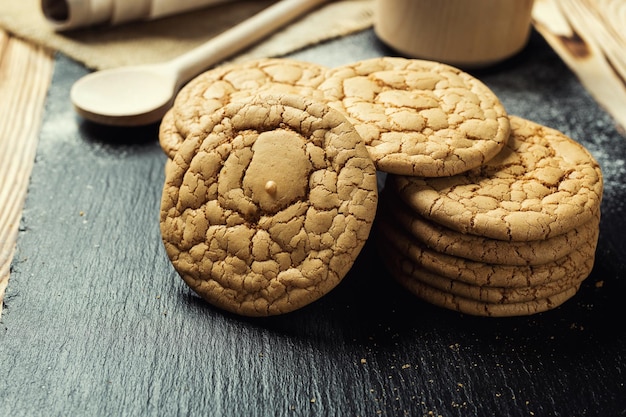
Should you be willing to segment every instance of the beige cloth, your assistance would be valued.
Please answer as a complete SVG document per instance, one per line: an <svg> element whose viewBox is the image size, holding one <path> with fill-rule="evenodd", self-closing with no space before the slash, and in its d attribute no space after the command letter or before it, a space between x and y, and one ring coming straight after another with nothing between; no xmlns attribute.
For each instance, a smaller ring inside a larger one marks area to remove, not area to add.
<svg viewBox="0 0 626 417"><path fill-rule="evenodd" d="M129 23L117 26L100 26L59 33L45 20L40 8L40 0L0 0L0 26L15 35L59 51L93 69L101 69L129 65L164 61L177 56L199 45L273 3L268 0L240 0L156 20ZM343 0L331 2L289 25L264 41L233 57L233 61L255 58L280 56L313 44L369 28L373 22L373 0Z"/></svg>

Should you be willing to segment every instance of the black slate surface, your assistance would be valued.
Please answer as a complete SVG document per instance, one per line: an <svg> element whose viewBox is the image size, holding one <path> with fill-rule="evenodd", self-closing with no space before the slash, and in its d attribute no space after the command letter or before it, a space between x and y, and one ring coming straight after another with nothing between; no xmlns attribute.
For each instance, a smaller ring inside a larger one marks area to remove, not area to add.
<svg viewBox="0 0 626 417"><path fill-rule="evenodd" d="M512 60L489 70L473 72L497 93L509 112L561 130L585 145L600 162L606 179L601 230L595 269L576 296L560 308L534 316L502 319L472 317L435 307L416 299L391 282L369 243L344 281L326 297L302 310L280 317L249 319L224 313L203 302L186 287L168 262L160 241L158 214L165 158L156 141L156 126L134 129L105 128L78 120L67 99L71 83L87 71L78 64L58 55L8 289L0 326L0 416L590 416L626 416L626 328L624 324L626 281L624 221L626 138L538 35L534 33L526 50ZM375 56L394 54L377 41L371 30L296 53L295 57L333 66Z"/></svg>

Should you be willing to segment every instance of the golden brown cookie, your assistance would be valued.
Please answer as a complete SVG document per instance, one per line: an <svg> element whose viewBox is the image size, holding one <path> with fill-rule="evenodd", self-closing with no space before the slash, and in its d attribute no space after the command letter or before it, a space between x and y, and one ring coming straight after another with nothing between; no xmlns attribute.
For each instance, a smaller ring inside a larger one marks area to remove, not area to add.
<svg viewBox="0 0 626 417"><path fill-rule="evenodd" d="M257 94L271 93L276 95L287 94L295 94L322 100L325 96L317 88L324 79L325 66L289 59L268 58L239 63L229 64L209 70L197 76L181 89L177 95L173 106L163 118L160 128L159 137L160 144L166 154L172 158L182 142L195 129L201 128L202 123L210 119L210 115L232 101L244 99Z"/></svg>
<svg viewBox="0 0 626 417"><path fill-rule="evenodd" d="M413 210L428 219L460 232L503 240L526 241L546 239L563 234L586 223L599 216L603 187L602 173L597 162L583 146L558 131L518 117L510 116L512 131L510 138L505 147L497 156L479 167L458 175L446 178L425 178L402 176L390 176L387 182Z"/></svg>
<svg viewBox="0 0 626 417"><path fill-rule="evenodd" d="M437 62L401 58L383 57L361 61L329 70L321 86L331 106L345 113L363 138L378 170L403 175L434 177L454 175L478 166L493 158L502 148L509 134L509 122L505 109L494 93L478 79L456 68Z"/></svg>
<svg viewBox="0 0 626 417"><path fill-rule="evenodd" d="M336 286L349 270L368 237L377 207L377 185L375 168L359 135L343 115L320 102L298 96L260 96L255 98L230 103L211 114L204 127L185 139L168 169L161 203L160 226L165 249L174 267L189 286L207 301L225 310L248 316L266 316L290 312L317 300Z"/></svg>
<svg viewBox="0 0 626 417"><path fill-rule="evenodd" d="M545 298L522 302L514 303L492 303L474 300L441 290L414 279L400 271L396 271L393 276L396 281L410 292L423 300L435 305L462 313L477 316L500 317L526 316L543 312L553 309L561 305L574 296L577 292L580 285L575 285L559 293Z"/></svg>
<svg viewBox="0 0 626 417"><path fill-rule="evenodd" d="M405 203L391 190L385 190L379 211L384 212L386 216L395 218L404 229L427 247L441 253L485 263L511 265L539 265L553 262L565 256L583 244L597 240L599 224L599 214L587 222L560 235L541 240L529 241L506 241L462 233L428 220L416 213L411 211Z"/></svg>
<svg viewBox="0 0 626 417"><path fill-rule="evenodd" d="M399 271L406 276L441 291L469 299L489 303L503 304L528 302L553 296L580 284L589 274L590 270L575 270L557 279L552 278L540 284L515 287L507 286L497 286L474 284L440 275L423 267L412 259L395 250L392 242L380 241L380 250L384 257L387 264L391 264L392 271ZM491 268L496 271L502 266L496 265ZM516 267L501 267L514 271ZM516 273L521 276L524 271L520 271Z"/></svg>
<svg viewBox="0 0 626 417"><path fill-rule="evenodd" d="M504 287L511 288L534 287L555 281L560 281L584 279L591 273L594 263L599 230L592 238L561 258L551 262L536 266L525 265L519 266L495 264L473 261L463 258L444 254L430 249L405 231L395 222L380 215L377 219L377 239L410 260L421 268L439 276L477 286L486 287Z"/></svg>
<svg viewBox="0 0 626 417"><path fill-rule="evenodd" d="M575 295L580 287L583 278L573 280L570 286L566 281L559 281L554 285L547 284L534 287L485 287L469 285L460 281L448 280L428 271L424 271L409 260L403 258L401 253L396 251L382 239L376 242L381 252L381 258L389 271L391 278L415 296L431 304L444 308L475 316L501 317L524 316L548 311L561 305ZM504 267L498 264L497 269Z"/></svg>

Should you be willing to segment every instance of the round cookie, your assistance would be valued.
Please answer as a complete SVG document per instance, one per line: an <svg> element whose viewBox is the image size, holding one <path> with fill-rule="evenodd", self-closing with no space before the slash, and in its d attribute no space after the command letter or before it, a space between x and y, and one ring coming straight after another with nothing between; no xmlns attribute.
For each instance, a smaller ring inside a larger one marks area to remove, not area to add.
<svg viewBox="0 0 626 417"><path fill-rule="evenodd" d="M446 178L423 178L403 176L388 176L388 183L413 210L430 220L462 233L467 233L501 240L528 241L552 238L582 225L599 216L603 187L602 173L597 162L583 146L558 131L518 117L510 116L512 132L504 149L494 158L482 166L459 175Z"/></svg>
<svg viewBox="0 0 626 417"><path fill-rule="evenodd" d="M405 232L395 223L382 216L377 217L377 237L381 244L388 245L420 267L439 276L477 286L486 287L514 288L533 287L556 281L565 281L580 276L582 280L591 273L594 263L599 230L590 240L556 261L534 266L527 265L521 266L497 265L473 261L437 252L429 249L420 242Z"/></svg>
<svg viewBox="0 0 626 417"><path fill-rule="evenodd" d="M583 244L597 239L599 224L599 215L589 221L560 235L546 239L534 241L504 241L468 234L464 234L427 220L407 207L395 193L385 190L385 197L380 199L382 203L379 210L396 219L404 229L411 233L413 237L435 251L450 255L484 263L510 265L539 265L552 262L565 256Z"/></svg>
<svg viewBox="0 0 626 417"><path fill-rule="evenodd" d="M193 79L179 91L172 107L164 117L160 125L159 142L165 153L172 159L182 142L193 130L198 128L209 119L211 114L232 101L244 99L257 94L295 94L322 100L325 96L317 88L324 79L325 66L289 59L267 58L240 63L228 64L206 71Z"/></svg>
<svg viewBox="0 0 626 417"><path fill-rule="evenodd" d="M393 278L403 287L416 296L434 305L466 314L478 316L495 317L502 317L525 316L548 311L561 305L574 296L578 291L580 285L575 285L557 294L552 295L548 297L531 301L515 303L491 303L474 300L460 296L432 287L417 280L413 279L400 271L394 271Z"/></svg>
<svg viewBox="0 0 626 417"><path fill-rule="evenodd" d="M174 267L188 285L203 298L220 308L245 316L266 316L290 312L317 300L336 286L349 270L368 237L377 207L377 182L375 168L360 137L343 115L322 103L299 96L261 96L244 101L232 102L213 113L202 131L189 136L182 144L168 169L161 202L160 225L164 247Z"/></svg>
<svg viewBox="0 0 626 417"><path fill-rule="evenodd" d="M567 275L560 279L548 281L538 285L519 287L500 287L476 285L439 275L421 267L410 259L401 254L390 249L390 245L381 247L381 251L385 256L386 262L393 265L394 270L401 271L404 275L436 289L468 299L489 303L504 304L528 302L546 298L560 293L579 284L588 276L588 272L577 271L572 275Z"/></svg>
<svg viewBox="0 0 626 417"><path fill-rule="evenodd" d="M338 109L346 114L364 140L379 171L403 175L431 177L451 176L478 166L495 156L503 147L509 134L509 122L505 109L494 93L478 79L454 67L431 61L390 57L382 57L362 61L328 70L326 77L320 88L325 94L330 106Z"/></svg>

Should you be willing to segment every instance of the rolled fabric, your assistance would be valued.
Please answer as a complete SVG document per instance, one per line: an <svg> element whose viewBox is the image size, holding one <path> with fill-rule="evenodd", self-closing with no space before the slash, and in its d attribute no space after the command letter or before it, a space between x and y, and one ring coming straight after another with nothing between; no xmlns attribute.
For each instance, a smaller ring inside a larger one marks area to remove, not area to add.
<svg viewBox="0 0 626 417"><path fill-rule="evenodd" d="M41 0L41 11L46 19L56 31L62 31L97 25L116 25L139 20L150 20L181 13L234 0L137 0L133 1L123 0Z"/></svg>

